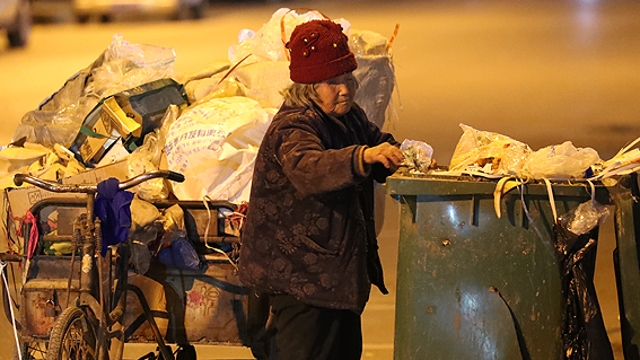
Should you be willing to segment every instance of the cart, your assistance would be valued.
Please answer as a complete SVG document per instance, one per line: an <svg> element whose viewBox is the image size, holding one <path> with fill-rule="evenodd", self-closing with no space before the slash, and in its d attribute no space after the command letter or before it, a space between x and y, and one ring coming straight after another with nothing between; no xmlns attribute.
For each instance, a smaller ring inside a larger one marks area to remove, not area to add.
<svg viewBox="0 0 640 360"><path fill-rule="evenodd" d="M93 214L98 185L61 185L20 174L13 179L18 186L25 182L53 192L75 195L41 200L31 207L33 221L22 228L27 245L24 254L0 254L3 263L10 263L3 270L10 287L3 292L4 310L16 329L16 339L20 346L15 358L30 359L122 359L125 342L157 343L157 351L147 354L143 359L174 359L182 357L195 358L194 344L213 344L251 347L258 359L264 355L256 339L264 330L268 309L262 299L241 284L236 276L236 262L240 245L237 228L233 229L233 219L223 214L237 214L237 205L221 201L162 201L152 203L160 212L177 205L183 212L188 241L193 245L202 266L197 269L180 269L167 266L150 256L147 272L136 273L130 265L139 253L139 243L129 240L109 247L103 255L101 223ZM168 171L157 171L132 178L119 184L120 191L154 178L164 178L174 181L183 181L183 175ZM48 225L53 214L57 219L57 229L52 232ZM169 344L178 344L175 352Z"/></svg>

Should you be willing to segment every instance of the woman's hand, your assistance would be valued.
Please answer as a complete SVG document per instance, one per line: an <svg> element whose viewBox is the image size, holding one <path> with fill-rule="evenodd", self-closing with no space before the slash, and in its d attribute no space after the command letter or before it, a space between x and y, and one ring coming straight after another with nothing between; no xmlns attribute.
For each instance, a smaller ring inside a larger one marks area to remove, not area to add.
<svg viewBox="0 0 640 360"><path fill-rule="evenodd" d="M380 163L385 166L385 167L394 171L404 162L404 155L400 149L386 142L364 150L363 159L366 164L371 164Z"/></svg>

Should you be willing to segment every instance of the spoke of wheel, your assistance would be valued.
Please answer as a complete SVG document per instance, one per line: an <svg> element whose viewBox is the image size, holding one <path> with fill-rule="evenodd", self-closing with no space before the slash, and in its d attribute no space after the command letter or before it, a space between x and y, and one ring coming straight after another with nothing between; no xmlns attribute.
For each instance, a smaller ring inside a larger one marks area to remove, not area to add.
<svg viewBox="0 0 640 360"><path fill-rule="evenodd" d="M68 332L65 336L63 340L62 351L62 357L65 359L88 359L89 352L86 347L86 343L84 340L84 333L81 320L82 319L78 318L71 324Z"/></svg>

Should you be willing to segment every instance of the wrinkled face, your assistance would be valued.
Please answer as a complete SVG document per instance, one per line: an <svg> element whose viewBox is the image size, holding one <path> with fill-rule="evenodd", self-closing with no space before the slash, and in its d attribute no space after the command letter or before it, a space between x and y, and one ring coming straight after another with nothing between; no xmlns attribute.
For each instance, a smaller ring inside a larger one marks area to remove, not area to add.
<svg viewBox="0 0 640 360"><path fill-rule="evenodd" d="M319 101L318 105L326 114L334 116L340 116L346 114L351 108L358 85L357 81L351 72L347 73L333 78L316 84L315 89L319 97Z"/></svg>

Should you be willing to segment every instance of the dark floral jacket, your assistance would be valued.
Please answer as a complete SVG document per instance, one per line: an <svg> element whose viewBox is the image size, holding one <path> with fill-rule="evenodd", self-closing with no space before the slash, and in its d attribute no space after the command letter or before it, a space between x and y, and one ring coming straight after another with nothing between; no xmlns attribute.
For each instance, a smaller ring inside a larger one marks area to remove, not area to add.
<svg viewBox="0 0 640 360"><path fill-rule="evenodd" d="M369 297L371 283L375 284L386 294L375 232L373 204L373 180L384 182L390 171L379 164L367 165L363 163L363 149L385 142L396 143L392 135L380 131L375 124L369 121L361 108L354 104L350 112L338 118L330 117L317 108L293 107L283 106L276 115L265 135L256 159L249 206L241 238L242 243L239 261L239 277L244 284L265 292L291 294L306 304L337 309L348 309L361 313Z"/></svg>

